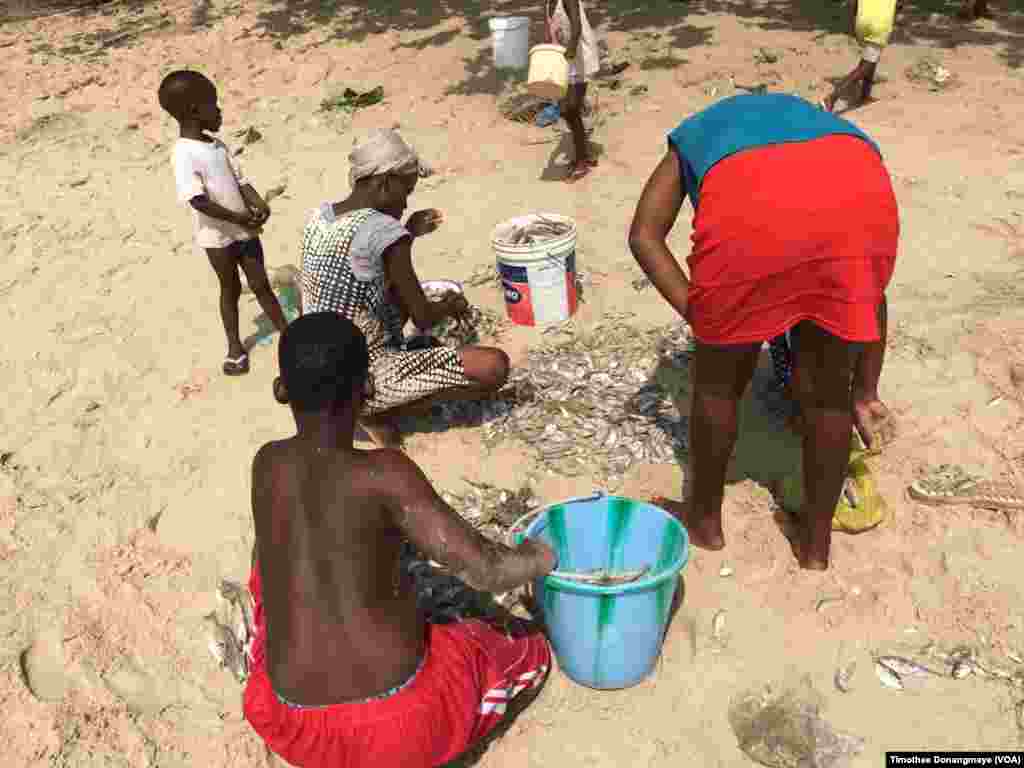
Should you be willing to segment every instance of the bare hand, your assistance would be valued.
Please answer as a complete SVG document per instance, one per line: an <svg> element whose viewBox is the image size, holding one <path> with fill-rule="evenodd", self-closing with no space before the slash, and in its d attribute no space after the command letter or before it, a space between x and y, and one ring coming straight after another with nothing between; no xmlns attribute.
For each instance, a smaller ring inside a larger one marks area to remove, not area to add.
<svg viewBox="0 0 1024 768"><path fill-rule="evenodd" d="M263 224L266 219L260 217L251 211L246 212L248 213L240 214L235 222L240 226L248 230L257 234L261 233Z"/></svg>
<svg viewBox="0 0 1024 768"><path fill-rule="evenodd" d="M407 219L406 228L414 237L420 237L435 231L443 221L443 215L439 210L433 209L428 209L415 212Z"/></svg>
<svg viewBox="0 0 1024 768"><path fill-rule="evenodd" d="M538 576L549 574L557 566L557 556L553 550L542 541L527 538L519 545L518 549L519 553L535 561L539 570Z"/></svg>
<svg viewBox="0 0 1024 768"><path fill-rule="evenodd" d="M268 205L260 208L250 209L250 212L255 219L259 221L260 225L265 224L272 213Z"/></svg>
<svg viewBox="0 0 1024 768"><path fill-rule="evenodd" d="M448 291L443 296L442 301L446 310L450 316L458 320L464 317L469 311L469 303L463 295L455 291Z"/></svg>

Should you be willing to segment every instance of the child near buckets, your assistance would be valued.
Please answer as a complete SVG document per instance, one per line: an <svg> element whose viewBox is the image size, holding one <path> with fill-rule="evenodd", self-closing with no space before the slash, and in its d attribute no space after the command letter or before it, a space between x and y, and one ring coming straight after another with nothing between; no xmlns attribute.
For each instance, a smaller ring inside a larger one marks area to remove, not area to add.
<svg viewBox="0 0 1024 768"><path fill-rule="evenodd" d="M583 121L583 114L588 82L600 71L600 58L596 35L590 24L581 0L547 0L546 5L548 35L550 42L564 47L569 64L568 81L568 92L560 110L561 116L567 123L571 132L575 153L566 178L566 183L574 183L584 177L598 164L590 150Z"/></svg>

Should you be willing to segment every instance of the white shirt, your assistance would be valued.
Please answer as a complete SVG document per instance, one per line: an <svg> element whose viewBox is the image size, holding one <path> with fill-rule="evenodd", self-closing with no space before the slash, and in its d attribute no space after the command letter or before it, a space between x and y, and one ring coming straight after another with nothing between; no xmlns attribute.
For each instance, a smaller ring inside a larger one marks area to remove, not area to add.
<svg viewBox="0 0 1024 768"><path fill-rule="evenodd" d="M179 138L173 148L172 159L179 202L186 204L195 196L202 195L223 207L241 214L248 212L240 190L247 182L238 163L232 157L228 148L217 138L209 142L183 138ZM208 216L193 208L194 230L197 244L203 248L223 248L234 242L248 240L255 236L252 232L235 224Z"/></svg>

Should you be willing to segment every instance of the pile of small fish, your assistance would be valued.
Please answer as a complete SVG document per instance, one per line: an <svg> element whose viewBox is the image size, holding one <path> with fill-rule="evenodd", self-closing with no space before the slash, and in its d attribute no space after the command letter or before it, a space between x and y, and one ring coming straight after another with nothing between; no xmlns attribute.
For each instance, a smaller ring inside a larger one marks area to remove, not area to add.
<svg viewBox="0 0 1024 768"><path fill-rule="evenodd" d="M590 332L529 351L528 361L514 370L509 383L513 402L489 402L484 421L484 441L490 448L511 436L532 447L546 468L567 476L590 474L614 486L635 462L672 463L686 449L687 423L679 418L673 396L654 376L663 377L666 368L681 372L687 368L692 344L690 328L684 323L645 332L618 320L596 324Z"/></svg>
<svg viewBox="0 0 1024 768"><path fill-rule="evenodd" d="M499 241L508 245L530 245L555 239L569 233L572 228L571 223L550 219L541 215L536 215L529 218L527 223L512 226L509 232Z"/></svg>
<svg viewBox="0 0 1024 768"><path fill-rule="evenodd" d="M517 522L539 507L539 503L529 485L524 485L517 489L505 489L487 483L477 482L466 479L469 490L461 494L444 492L441 497L464 518L486 536L495 540L504 541L508 533Z"/></svg>

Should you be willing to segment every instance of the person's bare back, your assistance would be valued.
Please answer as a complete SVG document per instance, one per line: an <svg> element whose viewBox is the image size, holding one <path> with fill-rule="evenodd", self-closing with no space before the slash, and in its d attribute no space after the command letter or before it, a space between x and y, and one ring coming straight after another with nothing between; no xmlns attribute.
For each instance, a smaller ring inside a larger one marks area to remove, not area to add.
<svg viewBox="0 0 1024 768"><path fill-rule="evenodd" d="M406 483L397 461L354 449L321 456L294 438L263 446L253 464L253 507L269 630L267 650L268 671L278 693L288 700L304 704L323 704L364 698L401 684L413 675L423 652L423 618L417 615L415 596L406 575L400 573L399 554L402 538L384 502L388 488Z"/></svg>

